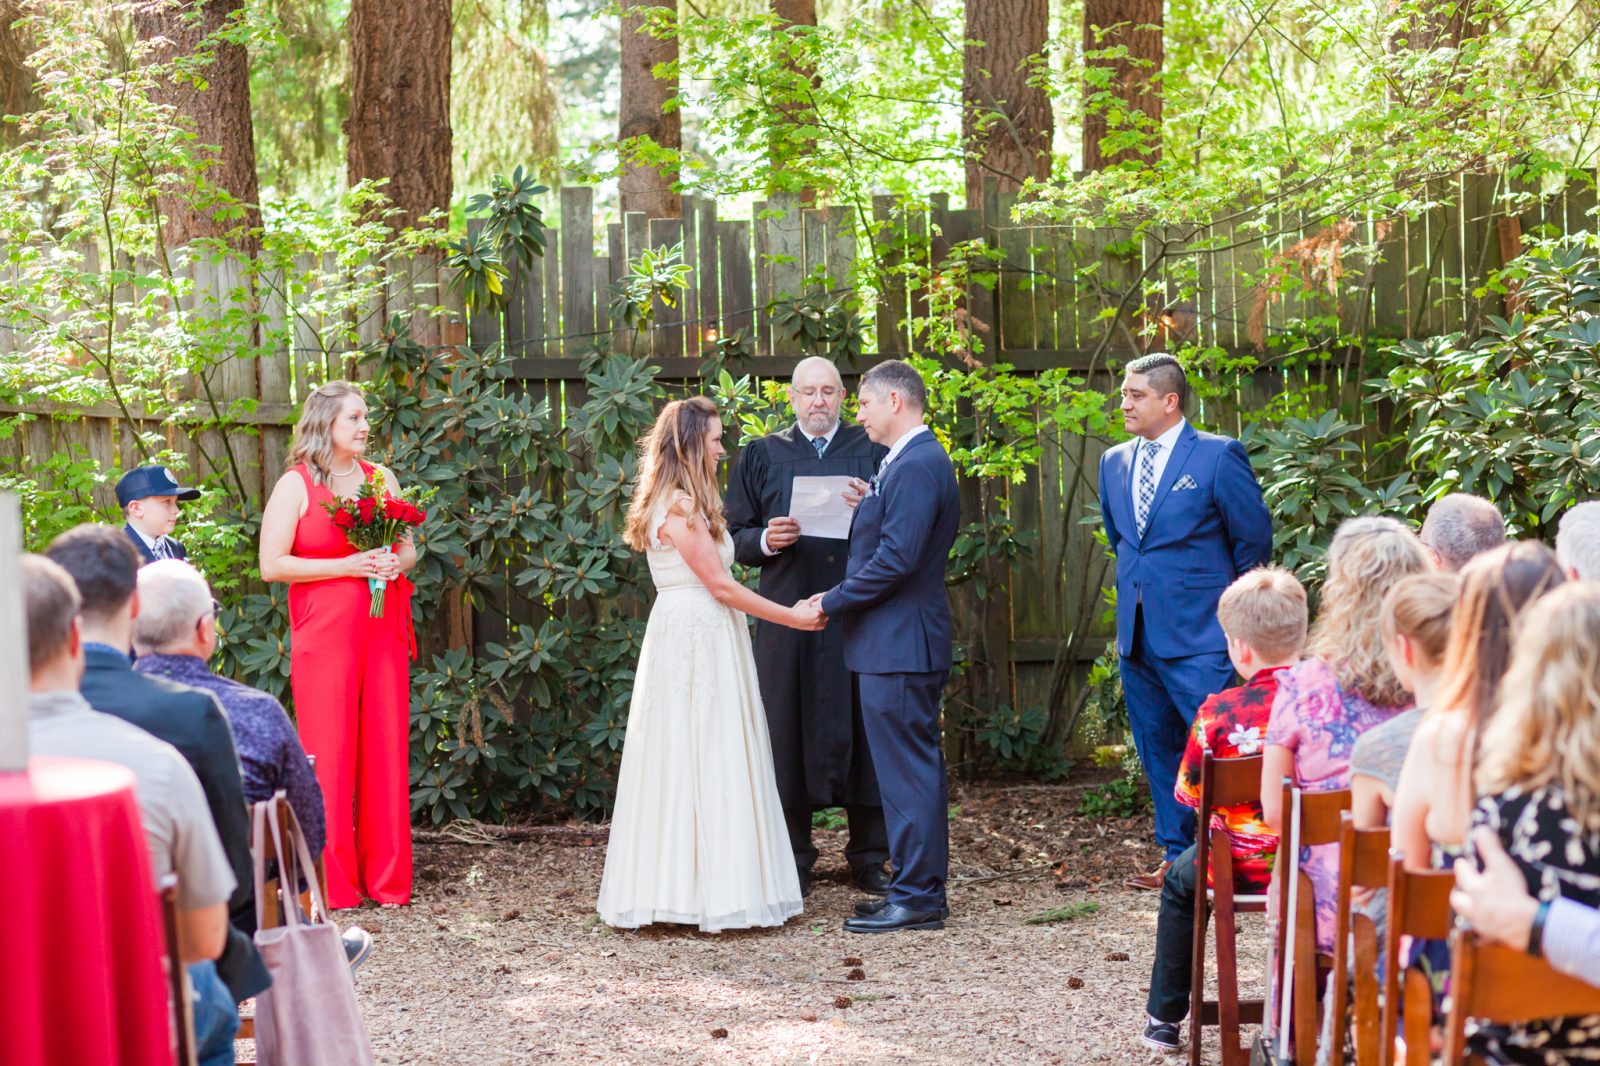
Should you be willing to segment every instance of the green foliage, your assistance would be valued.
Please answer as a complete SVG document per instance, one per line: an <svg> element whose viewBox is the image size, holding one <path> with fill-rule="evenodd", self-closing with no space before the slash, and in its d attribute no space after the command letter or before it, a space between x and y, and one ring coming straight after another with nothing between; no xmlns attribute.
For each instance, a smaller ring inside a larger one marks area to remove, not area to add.
<svg viewBox="0 0 1600 1066"><path fill-rule="evenodd" d="M631 330L645 330L654 322L658 307L676 308L693 269L683 261L683 246L681 242L669 248L647 248L642 250L638 259L629 264L628 272L612 286L611 316Z"/></svg>
<svg viewBox="0 0 1600 1066"><path fill-rule="evenodd" d="M464 304L470 313L504 309L507 297L504 281L508 275L501 253L499 239L489 226L450 242L444 264L455 272L451 285L462 293Z"/></svg>
<svg viewBox="0 0 1600 1066"><path fill-rule="evenodd" d="M1112 781L1086 789L1080 799L1080 810L1086 817L1130 817L1138 814L1149 807L1148 786L1135 756L1133 769Z"/></svg>
<svg viewBox="0 0 1600 1066"><path fill-rule="evenodd" d="M542 258L548 245L542 210L535 201L536 197L549 191L548 187L538 184L519 164L509 178L502 175L494 175L490 192L476 194L468 201L467 210L470 215L487 214L484 231L499 251L501 261L518 265L525 269L530 268L535 258Z"/></svg>
<svg viewBox="0 0 1600 1066"><path fill-rule="evenodd" d="M1022 924L1031 925L1052 924L1072 921L1095 914L1099 909L1099 903L1092 901L1079 901L1058 907L1048 909L1024 919Z"/></svg>

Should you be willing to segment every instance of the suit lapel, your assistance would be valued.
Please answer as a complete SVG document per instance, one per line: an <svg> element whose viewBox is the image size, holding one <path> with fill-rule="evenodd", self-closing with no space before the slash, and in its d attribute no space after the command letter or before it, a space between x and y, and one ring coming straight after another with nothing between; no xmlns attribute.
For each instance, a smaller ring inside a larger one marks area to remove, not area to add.
<svg viewBox="0 0 1600 1066"><path fill-rule="evenodd" d="M1172 486L1181 475L1197 440L1197 435L1191 424L1186 424L1173 449L1173 453L1167 462L1147 519L1146 534L1153 526L1158 512L1162 504L1171 492Z"/></svg>

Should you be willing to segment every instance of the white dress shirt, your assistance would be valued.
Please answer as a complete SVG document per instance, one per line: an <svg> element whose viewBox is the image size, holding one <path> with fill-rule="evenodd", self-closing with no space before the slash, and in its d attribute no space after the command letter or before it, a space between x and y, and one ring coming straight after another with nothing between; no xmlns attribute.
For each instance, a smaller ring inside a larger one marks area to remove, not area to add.
<svg viewBox="0 0 1600 1066"><path fill-rule="evenodd" d="M1148 442L1145 438L1138 438L1133 477L1130 487L1135 515L1137 512L1138 488L1141 481L1142 465L1147 462L1153 462L1153 484L1158 490L1166 467L1179 437L1186 425L1186 419L1180 419L1178 423L1162 434L1155 441L1159 448L1153 459L1147 455Z"/></svg>
<svg viewBox="0 0 1600 1066"><path fill-rule="evenodd" d="M156 559L160 559L165 557L176 558L176 554L171 552L167 556L163 556L157 549L157 544L167 538L163 537L152 538L130 521L128 525L141 539Z"/></svg>
<svg viewBox="0 0 1600 1066"><path fill-rule="evenodd" d="M877 471L877 476L881 485L882 479L888 467L906 447L911 442L922 433L930 432L926 424L918 424L906 432L892 445Z"/></svg>
<svg viewBox="0 0 1600 1066"><path fill-rule="evenodd" d="M820 437L830 447L840 428L841 422L836 422L832 428L825 434L817 435L808 434L797 422L797 428L810 446L815 449L814 441ZM777 555L779 551L768 548L767 531L763 529L759 541L760 548L764 555L769 557ZM825 457L827 448L824 449L818 459Z"/></svg>

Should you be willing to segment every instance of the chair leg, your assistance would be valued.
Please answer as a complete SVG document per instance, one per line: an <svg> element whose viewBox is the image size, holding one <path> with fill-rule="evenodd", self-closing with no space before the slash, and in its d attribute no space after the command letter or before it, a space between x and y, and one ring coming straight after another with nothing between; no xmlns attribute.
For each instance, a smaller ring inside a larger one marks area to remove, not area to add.
<svg viewBox="0 0 1600 1066"><path fill-rule="evenodd" d="M1320 1030L1317 1013L1315 903L1310 879L1303 874L1298 908L1295 956L1291 963L1295 971L1293 986L1292 1022L1295 1045L1294 1060L1297 1066L1315 1066L1316 1051Z"/></svg>
<svg viewBox="0 0 1600 1066"><path fill-rule="evenodd" d="M1214 936L1216 948L1218 983L1218 1016L1222 1066L1245 1066L1249 1059L1240 1038L1240 1012L1237 964L1237 917L1231 906L1231 900L1222 902L1217 911Z"/></svg>
<svg viewBox="0 0 1600 1066"><path fill-rule="evenodd" d="M1376 966L1377 940L1375 927L1370 920L1357 916L1352 922L1354 970L1354 983L1352 1003L1353 1026L1356 1066L1378 1066L1379 1007Z"/></svg>
<svg viewBox="0 0 1600 1066"><path fill-rule="evenodd" d="M1405 1066L1427 1066L1431 1063L1432 989L1425 974L1419 969L1411 968L1406 971L1404 982L1402 1023L1405 1042Z"/></svg>
<svg viewBox="0 0 1600 1066"><path fill-rule="evenodd" d="M1203 1027L1206 929L1212 910L1202 881L1197 887L1190 976L1191 984L1190 1000L1188 1066L1201 1066L1201 1054Z"/></svg>

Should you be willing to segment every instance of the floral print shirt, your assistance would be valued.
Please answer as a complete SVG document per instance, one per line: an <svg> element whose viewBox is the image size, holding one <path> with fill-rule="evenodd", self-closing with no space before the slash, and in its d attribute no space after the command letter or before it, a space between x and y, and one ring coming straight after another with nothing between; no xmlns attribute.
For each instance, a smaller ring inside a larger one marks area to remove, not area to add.
<svg viewBox="0 0 1600 1066"><path fill-rule="evenodd" d="M1286 748L1293 755L1295 780L1303 792L1335 791L1349 787L1349 765L1355 742L1361 735L1410 707L1375 705L1357 693L1343 691L1330 664L1311 657L1280 673L1265 744ZM1339 846L1332 844L1301 849L1300 865L1313 885L1317 934L1317 950L1331 953L1336 921Z"/></svg>
<svg viewBox="0 0 1600 1066"><path fill-rule="evenodd" d="M1278 686L1278 677L1287 667L1257 671L1246 684L1212 695L1199 707L1180 767L1174 794L1179 802L1199 808L1203 756L1208 750L1217 760L1261 755ZM1271 860L1277 846L1277 837L1263 820L1261 805L1257 802L1213 809L1211 826L1228 834L1233 857L1235 892L1256 894L1264 891L1271 875Z"/></svg>

